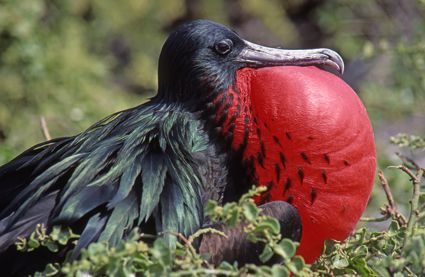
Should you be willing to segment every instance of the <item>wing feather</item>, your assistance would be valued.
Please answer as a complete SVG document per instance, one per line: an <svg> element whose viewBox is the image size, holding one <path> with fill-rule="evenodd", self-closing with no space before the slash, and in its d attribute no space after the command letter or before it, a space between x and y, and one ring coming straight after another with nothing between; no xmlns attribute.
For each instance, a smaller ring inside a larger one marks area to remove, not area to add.
<svg viewBox="0 0 425 277"><path fill-rule="evenodd" d="M157 205L161 196L165 182L165 178L167 173L167 169L164 157L164 155L159 153L149 153L143 160L141 164L142 170L142 178L143 188L141 201L140 206L140 221L144 220L147 221L151 214L153 210Z"/></svg>
<svg viewBox="0 0 425 277"><path fill-rule="evenodd" d="M105 241L109 243L109 245L117 245L119 241L126 237L133 227L134 221L138 218L139 210L138 212L139 207L135 191L131 192L128 196L117 204L114 208L110 216L106 225L99 238L99 241Z"/></svg>
<svg viewBox="0 0 425 277"><path fill-rule="evenodd" d="M127 236L130 230L137 226L142 228L148 220L153 219L159 233L164 230L182 233L188 236L200 227L203 220L203 198L204 188L203 179L198 168L202 166L202 153L208 149L208 137L203 128L202 122L193 114L178 106L171 106L147 104L112 116L96 124L76 137L61 139L36 146L0 168L0 193L13 189L17 193L9 199L0 195L0 204L4 203L5 208L0 212L0 251L8 246L19 235L28 235L28 231L37 224L38 218L50 228L57 223L82 230L81 237L70 258L78 257L80 250L92 242L102 240L114 245ZM32 209L38 212L30 215L24 212ZM14 170L18 174L24 172L24 176L15 176ZM18 184L9 184L14 180L18 180ZM168 239L169 243L173 245L173 239ZM43 209L39 208L44 199Z"/></svg>

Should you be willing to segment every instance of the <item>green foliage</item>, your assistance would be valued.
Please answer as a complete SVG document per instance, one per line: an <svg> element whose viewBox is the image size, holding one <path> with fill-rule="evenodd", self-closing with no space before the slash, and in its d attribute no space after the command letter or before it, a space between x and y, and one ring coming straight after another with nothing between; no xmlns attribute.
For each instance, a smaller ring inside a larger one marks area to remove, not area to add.
<svg viewBox="0 0 425 277"><path fill-rule="evenodd" d="M255 242L263 241L267 245L261 255L263 261L269 260L272 256L277 255L283 258L284 263L271 266L257 266L250 264L242 267L224 262L216 267L211 265L198 253L192 245L193 241L204 233L211 232L224 236L224 234L214 229L201 229L187 239L180 234L170 232L166 234L175 236L180 240L175 249L167 246L162 237L158 238L140 233L135 229L127 241L122 241L114 248L108 246L106 242L92 243L88 248L83 250L79 260L61 265L49 263L44 272L34 274L40 276L44 275L51 276L62 274L69 276L80 276L85 273L95 276L127 276L132 273L141 274L145 276L245 276L289 276L290 272L296 276L308 276L310 272L309 268L301 257L295 256L296 244L287 239L281 240L279 223L275 219L260 215L259 210L253 203L252 197L265 190L262 188L253 188L248 194L244 195L238 203L230 203L223 207L218 206L211 201L208 206L207 212L210 217L232 225L242 221L248 223L245 231L249 233L249 239ZM56 247L51 248L50 244L66 244L69 239L75 239L74 233L59 231L56 227L48 236L42 226L38 226L28 242L21 239L18 244L20 250L29 252L38 247L43 246L47 247L52 251L57 251ZM145 239L151 239L156 238L153 243L148 243ZM228 216L227 212L233 215L238 213L238 216Z"/></svg>
<svg viewBox="0 0 425 277"><path fill-rule="evenodd" d="M363 276L392 276L397 273L401 276L422 276L425 272L425 228L417 226L413 236L406 235L406 226L402 227L394 220L387 231L383 232L371 232L364 228L359 230L342 244L334 241L329 241L326 245L324 253L313 267L314 270L320 273L337 275L348 274L357 274Z"/></svg>
<svg viewBox="0 0 425 277"><path fill-rule="evenodd" d="M409 201L410 211L407 220L397 209L389 185L381 171L379 175L389 203L380 209L383 217L365 219L371 222L379 222L388 219L393 220L387 229L379 232L364 228L358 230L344 242L328 241L323 254L312 267L313 271L323 274L332 275L355 274L363 276L423 276L425 272L425 189L423 182L424 169L417 166L412 170L404 165L395 167L411 177L412 194Z"/></svg>
<svg viewBox="0 0 425 277"><path fill-rule="evenodd" d="M317 272L330 275L357 274L361 276L392 276L397 273L401 276L422 276L425 272L425 229L418 226L413 236L406 236L406 226L402 227L394 220L386 232L372 232L364 228L358 230L347 240L343 243L332 241L328 241L324 253L312 268ZM407 243L404 246L403 242Z"/></svg>
<svg viewBox="0 0 425 277"><path fill-rule="evenodd" d="M15 242L18 251L26 252L30 252L42 246L48 248L52 252L57 252L61 246L67 245L70 241L75 242L80 236L74 233L73 233L71 229L67 227L54 226L49 234L47 234L47 230L43 224L37 224L35 229L33 233L27 238L23 238L19 237L16 243Z"/></svg>
<svg viewBox="0 0 425 277"><path fill-rule="evenodd" d="M247 239L254 243L261 242L265 244L265 248L259 257L262 262L266 262L276 255L284 259L280 269L284 272L291 273L302 276L308 272L308 271L301 256L295 256L295 253L297 244L288 239L282 239L280 233L280 227L279 223L276 219L269 217L260 215L260 211L253 201L252 197L266 190L265 186L264 187L254 188L246 194L242 196L238 203L228 203L221 207L214 201L209 201L206 207L206 215L215 221L219 220L229 226L233 226L237 223L243 221L246 225L244 230L247 234Z"/></svg>
<svg viewBox="0 0 425 277"><path fill-rule="evenodd" d="M26 0L22 1L1 1L0 6L0 130L7 149L0 149L0 160L4 155L4 161L12 157L7 153L12 149L20 151L42 140L38 125L39 116L45 115L52 136L70 135L82 130L111 112L130 107L143 101L142 97L126 92L121 81L111 76L118 60L108 49L114 38L113 33L121 34L130 29L134 31L133 39L142 41L149 40L150 47L138 48L137 54L133 54L135 64L144 67L144 74L137 69L127 74L137 76L143 80L143 85L153 90L155 82L156 59L150 57L157 57L164 36L145 37L157 32L151 16L147 16L136 25L142 27L148 20L151 24L150 31L138 32L131 22L145 17L152 5L145 1L139 5L129 1L125 4L121 4L119 9L113 8L113 1L66 1ZM140 61L149 56L149 67ZM94 18L93 22L88 19L90 12ZM115 28L110 27L112 23L116 23ZM149 86L145 84L146 80L150 80ZM113 21L121 17L121 22ZM132 8L132 4L137 5L136 9Z"/></svg>
<svg viewBox="0 0 425 277"><path fill-rule="evenodd" d="M400 133L395 136L390 137L391 144L392 143L400 147L408 147L412 149L421 149L425 148L425 139L421 137L414 135L409 135L404 133Z"/></svg>

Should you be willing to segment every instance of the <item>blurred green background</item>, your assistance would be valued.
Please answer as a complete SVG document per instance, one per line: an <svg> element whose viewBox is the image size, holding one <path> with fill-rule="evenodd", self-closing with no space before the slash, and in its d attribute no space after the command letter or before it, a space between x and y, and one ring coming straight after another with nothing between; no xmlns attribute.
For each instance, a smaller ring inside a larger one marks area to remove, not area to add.
<svg viewBox="0 0 425 277"><path fill-rule="evenodd" d="M282 46L290 48L307 48L326 47L334 49L341 53L346 63L345 80L359 93L369 112L374 126L379 153L379 167L384 168L396 159L394 152L398 150L388 144L389 136L404 132L423 136L425 132L425 0L386 1L382 0L297 0L151 0L18 0L0 0L0 165L26 148L43 140L39 122L41 116L45 117L49 129L53 137L76 134L103 117L118 110L135 106L154 94L157 82L156 72L158 55L168 32L180 23L194 18L208 18L230 26L251 41L271 46ZM392 181L402 184L409 180L395 171L388 170L387 174ZM425 162L424 149L405 153L421 163ZM398 199L406 199L410 186L398 186L395 190ZM384 201L381 193L372 198L372 206L378 206Z"/></svg>

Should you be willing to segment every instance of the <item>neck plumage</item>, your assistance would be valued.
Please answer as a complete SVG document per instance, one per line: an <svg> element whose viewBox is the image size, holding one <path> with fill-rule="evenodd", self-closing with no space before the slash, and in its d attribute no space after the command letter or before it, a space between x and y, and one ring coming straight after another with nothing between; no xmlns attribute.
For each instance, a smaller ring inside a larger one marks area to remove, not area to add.
<svg viewBox="0 0 425 277"><path fill-rule="evenodd" d="M258 184L259 179L255 168L259 166L264 167L266 151L264 142L262 140L262 133L261 129L265 127L256 118L251 104L250 89L250 80L255 73L255 69L246 68L237 71L235 82L224 91L215 95L207 106L209 107L210 116L209 117L215 127L214 132L223 143L225 150L231 153L230 166L230 173L234 178L234 188L227 192L227 199L231 200L235 199L254 184Z"/></svg>

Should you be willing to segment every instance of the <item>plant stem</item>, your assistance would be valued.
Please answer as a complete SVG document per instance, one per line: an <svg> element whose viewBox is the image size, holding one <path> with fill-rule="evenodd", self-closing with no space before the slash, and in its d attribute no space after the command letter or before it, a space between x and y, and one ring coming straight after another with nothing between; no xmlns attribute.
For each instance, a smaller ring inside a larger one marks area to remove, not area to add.
<svg viewBox="0 0 425 277"><path fill-rule="evenodd" d="M51 136L48 128L47 123L44 116L41 116L40 119L40 124L42 133L46 141L47 141L51 140Z"/></svg>
<svg viewBox="0 0 425 277"><path fill-rule="evenodd" d="M411 177L411 179L413 186L413 194L412 199L408 202L410 202L410 208L409 219L408 219L406 235L403 242L403 246L402 249L404 249L406 245L407 239L412 237L414 234L414 227L418 217L419 216L418 211L420 191L420 183L424 172L421 168L418 170L416 175L411 172L407 167L403 166L399 166L399 168Z"/></svg>
<svg viewBox="0 0 425 277"><path fill-rule="evenodd" d="M387 220L392 216L389 214L387 214L381 217L362 217L360 220L360 221L365 222L382 222Z"/></svg>
<svg viewBox="0 0 425 277"><path fill-rule="evenodd" d="M388 203L388 205L383 206L381 211L383 215L382 217L363 217L359 220L366 222L381 222L386 220L392 217L393 218L402 226L406 224L406 220L403 215L399 212L398 211L388 182L386 178L381 170L378 171L378 176L382 187L385 193Z"/></svg>
<svg viewBox="0 0 425 277"><path fill-rule="evenodd" d="M204 275L202 274L216 276L218 275L223 276L239 276L239 274L238 272L228 271L229 270L212 269L204 268L206 269L189 270L176 272L169 275L172 276L193 276Z"/></svg>

